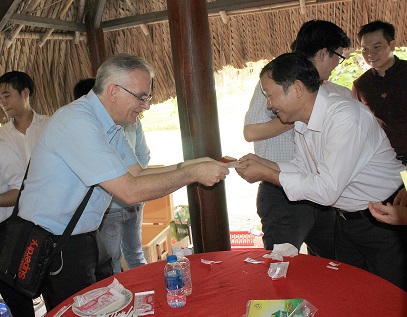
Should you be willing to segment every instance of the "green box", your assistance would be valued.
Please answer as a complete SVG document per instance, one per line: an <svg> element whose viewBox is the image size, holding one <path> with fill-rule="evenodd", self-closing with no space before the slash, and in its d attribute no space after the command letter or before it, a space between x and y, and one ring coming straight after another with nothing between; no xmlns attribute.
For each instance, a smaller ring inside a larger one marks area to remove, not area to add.
<svg viewBox="0 0 407 317"><path fill-rule="evenodd" d="M190 242L191 241L190 230L189 225L185 224L181 224L174 222L176 221L171 221L170 224L170 230L171 240L173 243L174 244L179 241L186 237L189 237Z"/></svg>
<svg viewBox="0 0 407 317"><path fill-rule="evenodd" d="M176 206L174 210L174 220L176 224L185 225L189 225L191 224L190 219L189 207L186 205L178 205L180 206Z"/></svg>
<svg viewBox="0 0 407 317"><path fill-rule="evenodd" d="M267 300L250 300L248 303L247 311L246 313L247 317L285 317L290 316L295 310L304 300L300 298L296 298L294 299L289 299ZM296 314L292 316L298 317L302 315L300 315Z"/></svg>

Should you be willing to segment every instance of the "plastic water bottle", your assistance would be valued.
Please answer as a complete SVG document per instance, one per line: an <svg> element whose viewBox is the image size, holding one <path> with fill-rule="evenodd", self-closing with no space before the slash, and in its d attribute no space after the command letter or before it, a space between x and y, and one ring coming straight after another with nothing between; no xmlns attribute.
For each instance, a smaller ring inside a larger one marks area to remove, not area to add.
<svg viewBox="0 0 407 317"><path fill-rule="evenodd" d="M183 249L179 248L174 248L174 253L177 257L177 260L180 264L182 268L183 275L184 281L184 291L187 296L191 294L192 292L192 282L190 268L190 263L189 258L185 257L185 253Z"/></svg>
<svg viewBox="0 0 407 317"><path fill-rule="evenodd" d="M186 303L186 295L184 291L184 283L182 269L181 265L177 261L177 255L171 255L167 257L167 263L164 269L164 275L166 284L167 294L167 301L168 305L172 308L176 308L183 307Z"/></svg>

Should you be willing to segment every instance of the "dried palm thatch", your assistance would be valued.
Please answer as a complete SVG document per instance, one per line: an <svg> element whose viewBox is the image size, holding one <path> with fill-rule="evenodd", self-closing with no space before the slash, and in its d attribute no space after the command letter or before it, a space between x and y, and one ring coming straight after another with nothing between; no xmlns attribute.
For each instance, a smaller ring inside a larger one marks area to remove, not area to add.
<svg viewBox="0 0 407 317"><path fill-rule="evenodd" d="M353 48L358 50L358 45L356 35L360 26L373 20L380 19L394 24L397 30L396 41L398 46L407 46L406 15L407 0L319 0L305 1L301 0L289 1L285 4L281 1L270 1L268 6L227 11L215 11L210 9L220 1L208 1L209 20L212 37L214 72L227 65L242 69L247 62L269 59L287 51L302 23L311 19L322 19L332 21L344 29L351 39ZM93 76L83 21L85 0L1 0L5 2L19 3L15 12L4 26L0 24L0 46L1 50L0 63L0 74L14 69L24 71L33 76L37 91L31 102L34 109L40 113L51 114L57 109L73 99L73 86L78 80ZM171 45L168 21L164 18L159 21L151 19L130 27L123 26L112 31L109 21L140 15L147 18L149 13L159 14L166 11L166 0L106 0L101 15L101 26L105 30L104 34L107 56L115 53L126 52L144 57L155 67L156 75L154 82L154 102L158 103L176 95L172 62ZM62 30L45 28L36 18L47 18L71 23ZM82 25L82 33L65 30L74 26ZM90 0L85 2L88 8L95 4ZM5 116L0 112L0 118Z"/></svg>

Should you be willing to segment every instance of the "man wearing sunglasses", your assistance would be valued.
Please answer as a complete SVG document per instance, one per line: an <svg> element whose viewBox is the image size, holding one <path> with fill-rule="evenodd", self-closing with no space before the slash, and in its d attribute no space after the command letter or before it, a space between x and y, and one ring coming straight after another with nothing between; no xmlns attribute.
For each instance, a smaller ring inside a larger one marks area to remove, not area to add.
<svg viewBox="0 0 407 317"><path fill-rule="evenodd" d="M257 197L257 211L262 221L263 237L264 244L266 249L272 250L275 244L290 243L299 249L304 241L307 245L309 253L327 258L334 259L334 228L335 212L329 207L323 207L311 202L290 202L282 188L263 180L259 185ZM303 54L314 64L318 71L322 85L328 90L352 99L351 91L344 87L331 83L328 79L333 69L346 58L343 55L344 49L350 46L350 40L342 29L333 23L321 20L310 20L302 25L292 46L292 50ZM254 152L261 157L274 161L288 161L293 158L294 150L294 133L292 123L282 123L277 116L267 109L267 99L261 91L260 82L256 87L245 119L244 134L246 141L254 141Z"/></svg>
<svg viewBox="0 0 407 317"><path fill-rule="evenodd" d="M144 169L138 164L135 154L126 139L122 125L130 123L134 124L142 112L150 108L152 78L154 73L150 65L142 59L128 54L116 54L105 61L98 70L94 87L87 95L59 109L52 117L38 140L31 157L31 161L24 189L21 193L19 208L19 216L33 222L52 232L57 240L64 230L91 186L95 185L93 192L71 236L61 252L53 260L50 271L55 273L46 277L43 296L48 310L56 306L62 301L96 281L96 272L100 270L99 253L97 241L98 237L97 230L110 203L113 195L129 204L155 199L166 195L188 184L197 182L207 186L211 186L224 179L229 172L227 165L209 158L201 158L162 168ZM113 273L109 262L110 271L106 269L106 275Z"/></svg>

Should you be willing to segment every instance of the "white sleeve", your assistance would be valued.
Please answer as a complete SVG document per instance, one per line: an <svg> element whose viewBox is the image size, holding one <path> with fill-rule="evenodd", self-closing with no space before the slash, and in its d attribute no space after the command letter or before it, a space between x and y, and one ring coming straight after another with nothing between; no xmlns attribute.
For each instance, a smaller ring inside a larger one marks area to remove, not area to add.
<svg viewBox="0 0 407 317"><path fill-rule="evenodd" d="M261 89L260 82L256 85L250 104L250 105L245 117L244 125L256 124L261 123L269 122L275 116L272 111L267 109L267 99L264 95Z"/></svg>

